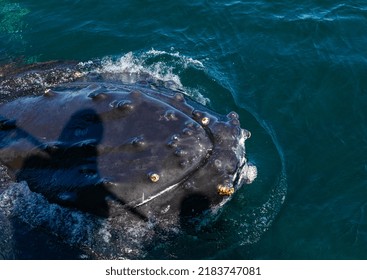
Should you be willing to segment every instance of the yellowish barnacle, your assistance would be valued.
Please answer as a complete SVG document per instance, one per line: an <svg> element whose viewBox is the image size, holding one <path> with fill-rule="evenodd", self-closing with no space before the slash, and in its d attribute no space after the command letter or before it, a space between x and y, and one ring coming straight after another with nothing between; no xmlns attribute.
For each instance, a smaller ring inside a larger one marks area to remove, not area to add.
<svg viewBox="0 0 367 280"><path fill-rule="evenodd" d="M208 125L210 121L211 120L207 117L203 117L201 120L201 123L204 125Z"/></svg>
<svg viewBox="0 0 367 280"><path fill-rule="evenodd" d="M221 184L219 184L217 188L218 192L219 195L224 196L229 196L233 194L235 190L233 187L229 187Z"/></svg>
<svg viewBox="0 0 367 280"><path fill-rule="evenodd" d="M155 183L156 181L157 183L160 178L160 176L159 175L155 173L151 173L149 176L150 180Z"/></svg>

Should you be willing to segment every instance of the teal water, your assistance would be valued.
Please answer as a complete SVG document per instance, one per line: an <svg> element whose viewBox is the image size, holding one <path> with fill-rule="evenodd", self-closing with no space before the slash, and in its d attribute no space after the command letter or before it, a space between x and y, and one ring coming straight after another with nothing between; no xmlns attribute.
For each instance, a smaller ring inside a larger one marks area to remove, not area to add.
<svg viewBox="0 0 367 280"><path fill-rule="evenodd" d="M68 60L87 61L91 59L102 59L110 67L131 70L146 69L161 78L173 79L180 84L193 96L222 114L233 110L239 113L242 126L251 131L253 136L247 143L248 156L258 167L259 175L255 183L242 188L224 208L218 219L200 231L156 247L149 251L145 258L190 259L367 259L367 78L367 3L363 1L264 1L116 1L67 0L63 1L20 1L0 0L0 64L21 60L29 63L52 60Z"/></svg>

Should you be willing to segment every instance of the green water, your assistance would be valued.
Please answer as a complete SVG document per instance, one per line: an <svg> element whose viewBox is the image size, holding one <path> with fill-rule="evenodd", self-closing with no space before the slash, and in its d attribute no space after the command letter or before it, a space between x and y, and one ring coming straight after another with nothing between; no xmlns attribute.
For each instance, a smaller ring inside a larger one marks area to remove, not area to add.
<svg viewBox="0 0 367 280"><path fill-rule="evenodd" d="M152 249L145 258L264 259L366 259L367 237L367 115L367 3L363 1L178 1L89 1L83 0L53 1L20 1L0 0L0 60L1 64L22 60L30 63L55 59L85 61L92 59L113 59L109 66L131 69L142 67L162 78L170 78L182 84L186 91L219 113L226 113L233 110L239 113L242 126L251 131L253 136L247 144L248 157L258 166L259 175L255 183L241 189L225 207L220 217L211 225L196 234L187 234L174 241Z"/></svg>

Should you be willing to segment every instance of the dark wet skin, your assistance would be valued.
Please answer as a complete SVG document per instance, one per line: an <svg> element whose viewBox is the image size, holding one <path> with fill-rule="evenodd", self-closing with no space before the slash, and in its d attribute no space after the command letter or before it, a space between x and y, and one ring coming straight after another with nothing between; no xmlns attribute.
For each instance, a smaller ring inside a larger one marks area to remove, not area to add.
<svg viewBox="0 0 367 280"><path fill-rule="evenodd" d="M42 194L51 202L104 216L111 215L109 200L119 204L139 218L145 219L152 214L174 216L182 210L182 202L191 201L189 197L201 197L205 203L198 206L200 212L220 204L228 196L218 193L218 185L233 187L235 183L241 184L239 174L243 164L235 153L242 132L236 114L229 114L226 118L214 113L188 99L181 92L140 84L128 85L116 82L95 80L85 80L68 83L46 90L44 94L36 97L24 97L0 105L0 162L7 167L15 180L27 182L31 190ZM189 210L195 205L185 205L185 215L197 212Z"/></svg>

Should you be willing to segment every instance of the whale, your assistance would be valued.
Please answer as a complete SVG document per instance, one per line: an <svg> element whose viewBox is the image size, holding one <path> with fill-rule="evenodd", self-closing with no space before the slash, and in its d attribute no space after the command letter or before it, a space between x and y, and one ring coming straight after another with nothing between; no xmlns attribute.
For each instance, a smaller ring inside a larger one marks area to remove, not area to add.
<svg viewBox="0 0 367 280"><path fill-rule="evenodd" d="M127 82L117 75L112 73L82 72L77 63L56 61L31 65L0 72L0 163L6 170L8 184L23 182L31 193L41 197L51 205L103 219L123 220L125 224L156 222L163 228L178 224L183 226L205 214L217 212L243 185L252 183L257 175L256 166L248 161L245 146L252 133L241 127L239 115L235 112L221 115L190 98L180 89L171 87L166 83L141 74L134 82Z"/></svg>

